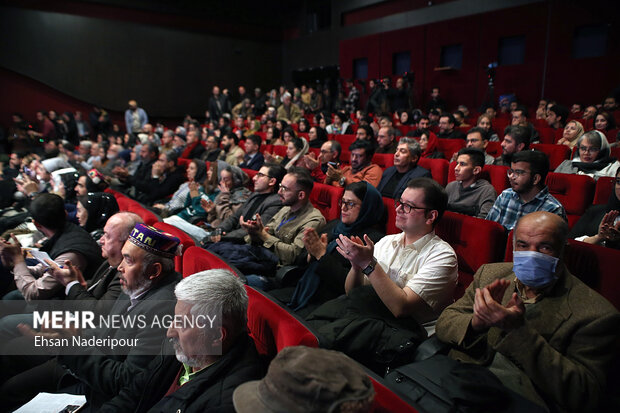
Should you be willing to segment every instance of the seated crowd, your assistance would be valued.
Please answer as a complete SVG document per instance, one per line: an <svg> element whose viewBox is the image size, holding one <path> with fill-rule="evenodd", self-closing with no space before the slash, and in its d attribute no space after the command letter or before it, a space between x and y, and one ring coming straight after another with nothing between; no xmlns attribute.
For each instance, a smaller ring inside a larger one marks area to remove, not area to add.
<svg viewBox="0 0 620 413"><path fill-rule="evenodd" d="M215 85L201 121L188 116L174 129L150 124L147 112L131 99L124 117L124 131L99 107L84 122L80 112L57 117L54 111L38 113L35 127L15 113L9 151L0 182L0 292L8 309L0 320L0 395L7 410L19 407L40 392L84 394L91 411L333 411L371 411L373 388L357 361L377 373L421 360L415 348L434 339L448 349L450 358L480 366L509 393L536 411L590 411L609 404L608 370L619 360L620 312L568 270L563 259L568 239L620 250L620 164L613 154L620 143L614 123L620 112L614 98L606 98L602 105L565 107L543 99L533 112L515 101L501 101L497 111L491 104L475 115L462 105L450 113L435 87L424 112L410 107L405 85L401 79L384 92L373 81L364 109L354 82L346 81L346 92L336 99L311 86L249 95L241 85L235 98ZM52 299L88 304L97 314L139 314L144 317L222 314L216 328L161 328L153 330L124 326L107 333L119 338L140 338L142 346L125 353L103 352L28 354L34 337L52 339L86 333L74 330L47 331L34 325L31 313L38 300ZM498 223L513 246L513 262L483 264L461 298L458 292L460 256L435 231L447 211ZM310 325L324 349L286 348L267 366L256 350L247 327L248 295L243 283L262 291ZM566 207L549 191L549 173L583 175L594 181L613 178L607 204L593 205L570 226ZM183 249L180 237L148 225L123 203L134 202L240 272L213 269L182 278L174 264ZM315 201L319 191L337 194L338 215L328 215ZM556 162L547 146L565 147L566 158ZM436 165L450 169L454 180L440 182ZM490 170L501 170L505 187L491 183ZM45 252L50 258L40 262L30 248ZM386 231L390 215L399 233ZM324 392L326 399L313 400L313 395Z"/></svg>

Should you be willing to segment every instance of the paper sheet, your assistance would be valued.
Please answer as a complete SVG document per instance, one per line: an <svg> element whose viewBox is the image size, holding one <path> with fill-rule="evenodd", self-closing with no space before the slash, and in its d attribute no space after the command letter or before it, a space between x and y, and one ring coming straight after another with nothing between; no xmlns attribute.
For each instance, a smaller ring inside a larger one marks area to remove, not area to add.
<svg viewBox="0 0 620 413"><path fill-rule="evenodd" d="M15 413L59 413L66 407L69 405L76 405L81 406L86 403L86 398L82 395L76 395L63 393L59 394L45 393L40 393L30 401L15 411Z"/></svg>

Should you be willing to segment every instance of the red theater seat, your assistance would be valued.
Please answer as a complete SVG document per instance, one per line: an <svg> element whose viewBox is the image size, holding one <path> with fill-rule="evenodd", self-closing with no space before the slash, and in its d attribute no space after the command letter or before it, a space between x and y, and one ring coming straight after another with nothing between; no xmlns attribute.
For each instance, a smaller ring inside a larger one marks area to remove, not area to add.
<svg viewBox="0 0 620 413"><path fill-rule="evenodd" d="M501 142L497 141L499 142L488 142L488 144L486 148L486 152L490 155L496 158L502 154Z"/></svg>
<svg viewBox="0 0 620 413"><path fill-rule="evenodd" d="M383 197L384 209L387 214L386 227L386 232L385 230L386 235L395 234L402 232L395 224L396 214L394 202L394 199L386 197Z"/></svg>
<svg viewBox="0 0 620 413"><path fill-rule="evenodd" d="M265 356L274 357L279 351L288 346L302 345L315 348L319 347L318 338L304 325L303 321L287 309L278 304L265 293L246 286L248 297L248 330L255 343L258 353Z"/></svg>
<svg viewBox="0 0 620 413"><path fill-rule="evenodd" d="M531 149L537 150L545 153L548 157L550 165L550 170L554 170L565 160L570 158L571 152L570 148L566 145L548 144L532 144Z"/></svg>
<svg viewBox="0 0 620 413"><path fill-rule="evenodd" d="M446 211L436 227L436 234L451 245L457 254L459 278L457 288L455 292L455 298L460 298L473 279L473 276L480 266L486 263L499 262L503 261L505 250L505 232L503 227L498 223L448 211Z"/></svg>
<svg viewBox="0 0 620 413"><path fill-rule="evenodd" d="M277 155L284 157L286 156L287 145L273 145L272 150L272 154Z"/></svg>
<svg viewBox="0 0 620 413"><path fill-rule="evenodd" d="M182 158L178 158L177 163L178 165L183 167L187 167L191 161L191 159Z"/></svg>
<svg viewBox="0 0 620 413"><path fill-rule="evenodd" d="M594 180L588 176L582 175L556 173L550 172L547 176L546 183L549 188L550 193L561 202L565 209L567 216L569 225L571 228L579 218L591 204L594 196L595 184Z"/></svg>
<svg viewBox="0 0 620 413"><path fill-rule="evenodd" d="M183 253L183 277L186 277L195 273L211 269L225 269L229 270L238 276L238 272L235 268L228 265L225 261L215 254L199 247L195 246L191 246Z"/></svg>
<svg viewBox="0 0 620 413"><path fill-rule="evenodd" d="M507 174L508 166L490 165L485 165L482 172L488 174L489 181L494 187L498 196L506 189L510 187L509 180Z"/></svg>
<svg viewBox="0 0 620 413"><path fill-rule="evenodd" d="M445 159L451 159L452 155L457 152L464 147L466 143L464 139L438 139L438 145L437 150L444 153Z"/></svg>
<svg viewBox="0 0 620 413"><path fill-rule="evenodd" d="M394 154L374 154L372 159L372 163L379 165L383 170L387 169L389 167L393 166L393 164Z"/></svg>
<svg viewBox="0 0 620 413"><path fill-rule="evenodd" d="M344 134L342 135L330 135L334 137L333 138L329 138L335 140L340 143L343 149L347 149L347 151L349 147L356 139L356 135L350 134Z"/></svg>
<svg viewBox="0 0 620 413"><path fill-rule="evenodd" d="M372 412L377 413L391 413L395 412L402 413L416 413L419 411L399 397L399 395L390 389L379 376L367 369L365 369L367 374L371 380L375 391L375 398L373 402Z"/></svg>
<svg viewBox="0 0 620 413"><path fill-rule="evenodd" d="M594 199L592 203L596 205L601 204L606 204L611 194L614 190L615 181L615 177L600 177L596 182Z"/></svg>
<svg viewBox="0 0 620 413"><path fill-rule="evenodd" d="M182 256L175 256L175 267L176 271L182 274L183 272L183 255L188 248L194 246L195 244L192 238L188 234L181 230L173 226L163 222L156 222L153 226L158 229L173 235L179 238L181 242L182 246Z"/></svg>
<svg viewBox="0 0 620 413"><path fill-rule="evenodd" d="M431 173L433 179L443 186L447 185L448 179L448 174L449 162L444 159L437 159L421 158L418 163L418 165L429 170Z"/></svg>
<svg viewBox="0 0 620 413"><path fill-rule="evenodd" d="M314 183L313 189L310 195L310 202L318 209L319 209L327 221L340 218L339 200L340 200L345 189L330 185L318 183Z"/></svg>

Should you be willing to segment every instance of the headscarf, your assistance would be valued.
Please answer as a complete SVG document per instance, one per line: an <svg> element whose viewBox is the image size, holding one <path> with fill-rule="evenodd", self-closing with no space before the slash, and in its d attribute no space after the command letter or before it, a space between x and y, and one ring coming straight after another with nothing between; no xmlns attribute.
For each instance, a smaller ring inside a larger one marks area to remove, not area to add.
<svg viewBox="0 0 620 413"><path fill-rule="evenodd" d="M370 227L376 223L382 218L384 209L382 196L375 187L365 181L366 187L366 192L360 208L360 214L356 220L351 224L344 224L340 219L330 235L331 241L327 244L326 254L332 253L337 245L336 240L340 234L348 236L357 231ZM296 311L305 307L316 292L320 284L320 277L315 271L319 261L314 261L308 266L303 275L298 282L290 302L287 305Z"/></svg>
<svg viewBox="0 0 620 413"><path fill-rule="evenodd" d="M303 146L301 150L285 165L285 169L288 170L292 167L295 166L296 162L302 157L308 153L309 147L308 141L305 138L301 137L297 139L302 139Z"/></svg>
<svg viewBox="0 0 620 413"><path fill-rule="evenodd" d="M110 217L119 211L119 207L115 198L112 194L101 192L89 193L86 195L78 197L78 200L87 211L88 213L88 217L84 229L89 232L103 228Z"/></svg>
<svg viewBox="0 0 620 413"><path fill-rule="evenodd" d="M594 135L592 134L597 134L601 141L601 145L599 153L596 159L591 163L582 162L579 154L579 150L576 151L572 161L571 165L579 170L587 173L601 170L608 166L611 163L615 161L615 158L610 157L610 146L605 135L601 131L595 130L582 135L578 140L576 146L579 147L583 139L588 139Z"/></svg>
<svg viewBox="0 0 620 413"><path fill-rule="evenodd" d="M194 180L195 182L202 183L205 179L207 175L207 170L205 162L201 160L197 159L193 159L192 161L196 166L196 172Z"/></svg>
<svg viewBox="0 0 620 413"><path fill-rule="evenodd" d="M426 150L422 153L421 157L427 157L431 155L431 154L435 152L438 146L438 139L435 133L428 131L428 144Z"/></svg>

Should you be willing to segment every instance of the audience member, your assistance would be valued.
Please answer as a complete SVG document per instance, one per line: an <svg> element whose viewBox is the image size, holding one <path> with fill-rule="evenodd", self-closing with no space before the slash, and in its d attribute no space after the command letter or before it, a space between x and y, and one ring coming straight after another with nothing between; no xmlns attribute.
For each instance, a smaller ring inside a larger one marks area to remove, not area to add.
<svg viewBox="0 0 620 413"><path fill-rule="evenodd" d="M543 152L533 151L521 151L513 156L511 166L507 171L511 187L503 191L496 200L486 219L500 223L509 231L513 229L519 219L524 215L537 211L545 211L554 213L566 219L565 211L561 203L550 194L545 182L549 169L549 160Z"/></svg>
<svg viewBox="0 0 620 413"><path fill-rule="evenodd" d="M391 127L381 127L378 132L377 139L377 147L374 153L385 154L394 154L397 148L396 135L395 129Z"/></svg>
<svg viewBox="0 0 620 413"><path fill-rule="evenodd" d="M77 199L77 217L79 224L85 231L89 232L92 238L97 242L103 235L103 230L106 223L111 216L119 212L119 207L115 197L111 194L100 192L79 196Z"/></svg>
<svg viewBox="0 0 620 413"><path fill-rule="evenodd" d="M245 141L245 154L242 161L239 165L240 168L255 170L259 170L265 161L262 153L260 153L260 149L262 141L260 136L254 134L247 137Z"/></svg>
<svg viewBox="0 0 620 413"><path fill-rule="evenodd" d="M440 115L442 116L439 119L439 130L438 139L464 139L465 135L461 132L455 128L456 122L453 115L448 113Z"/></svg>
<svg viewBox="0 0 620 413"><path fill-rule="evenodd" d="M489 141L493 141L496 142L500 140L496 132L492 128L492 117L484 113L479 116L476 125L477 128L481 128L485 131Z"/></svg>
<svg viewBox="0 0 620 413"><path fill-rule="evenodd" d="M468 147L460 150L457 155L455 169L455 181L448 183L446 187L446 191L448 195L448 210L484 219L493 205L497 197L494 187L485 179L481 179L481 175L484 164L484 156L483 152L476 148Z"/></svg>
<svg viewBox="0 0 620 413"><path fill-rule="evenodd" d="M282 103L277 109L277 119L286 121L288 123L297 123L300 119L302 117L301 110L298 105L292 102L292 97L290 93L286 91L281 97Z"/></svg>
<svg viewBox="0 0 620 413"><path fill-rule="evenodd" d="M572 151L579 139L584 133L584 129L582 124L575 120L571 120L565 126L562 138L558 140L557 144L567 145Z"/></svg>
<svg viewBox="0 0 620 413"><path fill-rule="evenodd" d="M421 152L420 146L414 138L404 137L399 141L396 152L394 155L394 165L384 170L379 184L377 188L383 196L395 199L399 199L402 193L411 179L421 177L425 177L432 178L430 171L417 165L420 158Z"/></svg>
<svg viewBox="0 0 620 413"><path fill-rule="evenodd" d="M135 100L131 99L128 103L128 108L125 112L125 120L126 132L135 136L142 131L144 127L148 122L148 116L144 109L140 108Z"/></svg>
<svg viewBox="0 0 620 413"><path fill-rule="evenodd" d="M335 167L339 167L339 162L341 151L341 147L340 143L334 140L324 142L320 149L320 153L317 159L313 152L309 152L304 157L304 167L310 171L313 179L317 182L321 183L325 182L327 170L330 164Z"/></svg>
<svg viewBox="0 0 620 413"><path fill-rule="evenodd" d="M328 165L325 181L326 184L343 187L354 182L365 181L376 187L380 181L382 173L382 169L377 165L371 163L374 153L374 149L372 145L369 141L362 140L358 140L349 146L350 154L350 166L346 166L342 169L338 166Z"/></svg>
<svg viewBox="0 0 620 413"><path fill-rule="evenodd" d="M594 130L586 133L579 138L576 145L578 149L575 154L572 160L565 160L556 168L555 172L560 173L569 173L589 176L596 180L602 176L615 176L617 171L620 167L620 163L614 158L610 156L610 146L604 134L598 130Z"/></svg>
<svg viewBox="0 0 620 413"><path fill-rule="evenodd" d="M326 131L322 128L318 126L311 126L308 131L308 142L310 148L319 148L328 140L328 136Z"/></svg>
<svg viewBox="0 0 620 413"><path fill-rule="evenodd" d="M437 136L434 133L427 129L418 129L417 131L419 134L419 142L422 153L421 157L432 159L444 159L444 153L437 150L439 143Z"/></svg>
<svg viewBox="0 0 620 413"><path fill-rule="evenodd" d="M167 203L157 203L152 206L156 212L165 217L179 213L188 214L182 218L187 219L191 216L194 216L193 210L200 207L200 203L201 195L205 193L202 184L207 176L207 170L206 165L203 161L194 159L188 164L186 172L187 174L187 181L181 184Z"/></svg>
<svg viewBox="0 0 620 413"><path fill-rule="evenodd" d="M554 129L564 128L569 112L567 108L558 104L551 106L547 112L546 121L549 126Z"/></svg>
<svg viewBox="0 0 620 413"><path fill-rule="evenodd" d="M327 126L326 131L329 134L334 134L338 135L347 134L352 134L352 128L350 124L348 115L344 112L336 112L334 115L333 122Z"/></svg>
<svg viewBox="0 0 620 413"><path fill-rule="evenodd" d="M616 353L614 349L620 329L620 316L614 307L567 270L563 261L563 253L568 231L567 223L555 214L539 211L520 218L514 233L514 257L511 263L484 264L476 273L464 296L445 310L438 320L436 331L439 339L454 346L450 356L460 361L485 365L507 387L528 399L552 411L595 411L604 395L606 371Z"/></svg>
<svg viewBox="0 0 620 413"><path fill-rule="evenodd" d="M499 165L508 166L512 163L512 159L516 153L528 149L530 143L529 134L525 127L516 125L511 125L506 127L504 137L501 143L502 154L495 159L494 165Z"/></svg>
<svg viewBox="0 0 620 413"><path fill-rule="evenodd" d="M206 162L214 162L220 159L224 156L224 152L220 147L220 139L213 135L209 135L206 140L205 147L205 152L201 155L200 159Z"/></svg>
<svg viewBox="0 0 620 413"><path fill-rule="evenodd" d="M484 165L491 165L495 162L495 158L487 153L485 151L488 145L489 140L488 135L484 128L476 127L471 129L467 132L466 139L466 148L472 148L477 149L483 153L484 157ZM453 160L457 160L455 156L453 156Z"/></svg>

